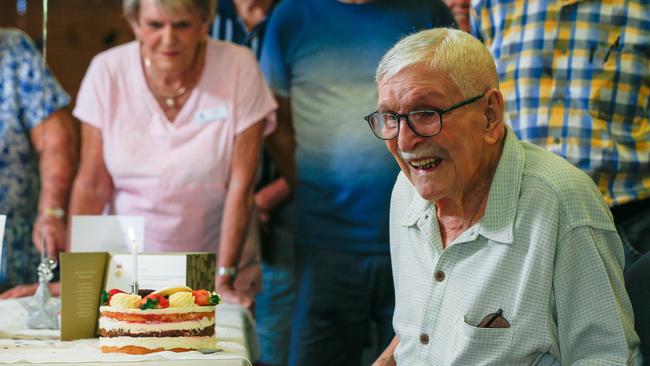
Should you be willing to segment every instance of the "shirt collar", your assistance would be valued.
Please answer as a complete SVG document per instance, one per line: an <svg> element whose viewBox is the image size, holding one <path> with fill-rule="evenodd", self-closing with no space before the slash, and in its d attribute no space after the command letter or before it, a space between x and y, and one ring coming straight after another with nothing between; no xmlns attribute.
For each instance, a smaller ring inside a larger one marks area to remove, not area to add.
<svg viewBox="0 0 650 366"><path fill-rule="evenodd" d="M406 212L401 221L401 225L407 227L415 225L420 218L432 207L434 207L433 203L432 203L421 197L417 190L413 186L414 194L412 195L412 199ZM407 176L403 177L408 180ZM435 212L432 213L435 215Z"/></svg>
<svg viewBox="0 0 650 366"><path fill-rule="evenodd" d="M491 185L485 214L478 223L478 234L482 235L491 240L506 244L513 244L514 234L514 220L516 216L518 200L525 162L525 154L523 148L511 128L508 126L503 150ZM434 204L426 200L415 192L407 210L401 222L401 226L414 226L422 216L429 214L434 216L436 212L430 212Z"/></svg>
<svg viewBox="0 0 650 366"><path fill-rule="evenodd" d="M489 239L495 241L506 244L514 243L514 222L516 216L525 162L525 152L511 128L507 127L506 137L501 157L491 185L486 211L479 223L479 233Z"/></svg>

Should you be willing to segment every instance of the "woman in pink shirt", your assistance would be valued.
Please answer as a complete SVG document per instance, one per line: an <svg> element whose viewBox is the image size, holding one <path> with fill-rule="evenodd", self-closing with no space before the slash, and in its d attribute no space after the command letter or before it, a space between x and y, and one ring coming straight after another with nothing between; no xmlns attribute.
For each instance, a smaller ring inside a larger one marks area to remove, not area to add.
<svg viewBox="0 0 650 366"><path fill-rule="evenodd" d="M74 183L70 207L71 215L99 213L145 216L145 251L216 251L219 270L217 288L226 300L250 304L252 294L235 291L233 286L253 206L253 187L262 136L273 129L276 104L259 70L254 56L245 48L209 39L207 35L215 4L215 0L182 0L171 2L160 0L124 0L124 12L138 40L98 54L93 60L80 87L74 115L82 121L82 147L80 168ZM246 275L249 284L258 281L259 268Z"/></svg>

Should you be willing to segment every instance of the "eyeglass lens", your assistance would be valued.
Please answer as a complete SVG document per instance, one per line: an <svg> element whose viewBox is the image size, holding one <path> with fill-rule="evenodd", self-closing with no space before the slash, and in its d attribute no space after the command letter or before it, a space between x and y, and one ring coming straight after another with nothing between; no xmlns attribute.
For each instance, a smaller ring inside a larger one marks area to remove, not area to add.
<svg viewBox="0 0 650 366"><path fill-rule="evenodd" d="M409 123L409 127L413 129L416 134L425 136L430 135L435 135L440 129L440 118L439 114L433 111L413 111L408 114ZM388 139L394 138L398 134L400 116L393 113L381 113L377 112L369 117L370 126L377 137Z"/></svg>

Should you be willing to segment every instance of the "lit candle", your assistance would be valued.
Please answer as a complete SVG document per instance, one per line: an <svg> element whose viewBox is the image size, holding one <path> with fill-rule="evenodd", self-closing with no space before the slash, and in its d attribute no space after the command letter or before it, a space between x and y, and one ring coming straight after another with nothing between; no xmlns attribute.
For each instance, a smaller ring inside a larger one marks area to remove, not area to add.
<svg viewBox="0 0 650 366"><path fill-rule="evenodd" d="M138 284L137 275L138 271L137 254L137 246L135 238L135 234L133 228L129 225L127 232L131 246L132 252L132 278L131 291L134 295L138 293Z"/></svg>

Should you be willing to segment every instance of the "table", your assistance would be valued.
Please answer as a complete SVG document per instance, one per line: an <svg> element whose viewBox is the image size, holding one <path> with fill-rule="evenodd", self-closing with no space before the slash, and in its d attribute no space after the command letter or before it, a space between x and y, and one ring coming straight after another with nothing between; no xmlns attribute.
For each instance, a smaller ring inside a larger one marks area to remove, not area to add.
<svg viewBox="0 0 650 366"><path fill-rule="evenodd" d="M179 353L169 352L161 352L145 355L133 355L109 353L104 355L98 348L98 338L64 342L58 339L58 331L48 330L31 330L25 329L27 314L15 299L0 301L0 363L23 365L28 364L51 364L55 365L70 364L79 364L101 366L139 366L150 364L190 366L251 366L251 360L257 359L259 352L254 321L249 311L242 307L230 304L221 304L217 307L216 324L217 345L218 353L204 354L196 351Z"/></svg>

